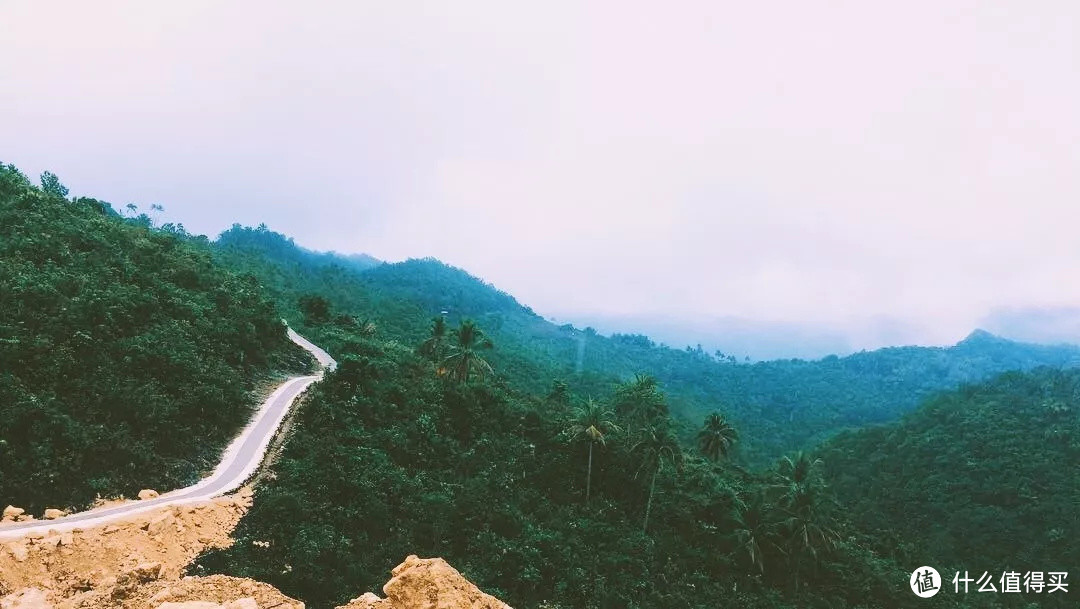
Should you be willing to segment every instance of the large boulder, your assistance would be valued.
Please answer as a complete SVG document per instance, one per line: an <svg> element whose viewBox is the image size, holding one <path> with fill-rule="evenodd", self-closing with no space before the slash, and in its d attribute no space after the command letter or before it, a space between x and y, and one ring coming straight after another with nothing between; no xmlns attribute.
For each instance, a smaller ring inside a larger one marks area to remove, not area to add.
<svg viewBox="0 0 1080 609"><path fill-rule="evenodd" d="M2 513L2 519L5 521L11 521L16 519L24 514L26 510L10 505L6 506Z"/></svg>
<svg viewBox="0 0 1080 609"><path fill-rule="evenodd" d="M139 491L138 495L138 499L143 500L152 499L158 497L159 493L155 490L151 489L144 489Z"/></svg>
<svg viewBox="0 0 1080 609"><path fill-rule="evenodd" d="M508 605L481 591L441 558L423 559L412 554L392 571L392 579L382 588L387 598L381 599L370 592L337 609L511 609Z"/></svg>
<svg viewBox="0 0 1080 609"><path fill-rule="evenodd" d="M60 518L66 515L66 512L62 510L53 508L49 508L44 511L43 518L49 520Z"/></svg>

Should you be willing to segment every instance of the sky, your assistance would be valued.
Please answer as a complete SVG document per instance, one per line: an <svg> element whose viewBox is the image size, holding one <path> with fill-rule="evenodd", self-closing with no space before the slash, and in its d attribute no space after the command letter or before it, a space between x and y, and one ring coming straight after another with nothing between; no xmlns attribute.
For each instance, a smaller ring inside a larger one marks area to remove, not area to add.
<svg viewBox="0 0 1080 609"><path fill-rule="evenodd" d="M901 343L949 344L978 326L1031 327L1026 313L1034 312L1048 341L1060 326L1077 330L1080 196L1080 8L1075 2L874 1L762 2L373 2L307 3L186 1L170 3L3 0L0 44L0 159L34 175L51 169L78 195L165 209L164 218L211 237L235 222L267 225L311 249L366 253L388 261L433 256L478 275L549 317L562 321L591 320L601 329L649 331L678 326L724 343L725 332L758 328L794 345L812 334L841 351Z"/></svg>

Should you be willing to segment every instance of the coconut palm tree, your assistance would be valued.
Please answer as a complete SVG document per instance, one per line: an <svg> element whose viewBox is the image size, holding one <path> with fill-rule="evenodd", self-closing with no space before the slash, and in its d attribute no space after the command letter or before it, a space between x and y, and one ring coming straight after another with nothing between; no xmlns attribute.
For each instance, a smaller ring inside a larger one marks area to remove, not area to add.
<svg viewBox="0 0 1080 609"><path fill-rule="evenodd" d="M728 456L738 438L738 434L717 411L706 418L702 427L697 436L699 449L709 459L717 461Z"/></svg>
<svg viewBox="0 0 1080 609"><path fill-rule="evenodd" d="M819 498L822 485L817 471L822 461L801 452L792 457L785 457L780 461L779 472L783 482L779 487L781 491L779 502L785 517L781 524L787 536L787 553L792 568L796 591L799 585L803 565L808 559L812 567L817 564L820 553L834 548L840 536L829 526L827 518L822 514Z"/></svg>
<svg viewBox="0 0 1080 609"><path fill-rule="evenodd" d="M763 492L757 492L747 501L738 500L732 511L732 519L734 523L733 536L736 543L736 555L745 557L759 574L764 574L766 563L766 553L778 553L782 550L777 544L779 525L774 519L773 513Z"/></svg>
<svg viewBox="0 0 1080 609"><path fill-rule="evenodd" d="M574 441L583 441L588 443L587 481L586 494L586 505L589 504L591 493L591 473L594 447L598 445L605 447L607 434L620 432L620 427L613 422L614 412L590 397L583 405L575 409L570 427L564 432Z"/></svg>
<svg viewBox="0 0 1080 609"><path fill-rule="evenodd" d="M435 361L440 359L445 348L447 333L446 319L442 316L438 316L433 319L430 335L420 346L418 351L423 356Z"/></svg>
<svg viewBox="0 0 1080 609"><path fill-rule="evenodd" d="M450 354L443 360L443 365L451 379L466 383L474 373L480 376L493 372L491 365L479 355L482 350L491 350L494 345L484 334L482 330L471 319L462 322L458 328L454 330L454 340L448 350Z"/></svg>
<svg viewBox="0 0 1080 609"><path fill-rule="evenodd" d="M656 481L659 473L664 467L665 463L674 466L681 464L682 456L680 444L677 439L667 426L646 428L643 433L643 438L632 447L631 451L640 454L642 462L639 472L647 472L651 477L649 492L643 524L643 532L647 531L655 489Z"/></svg>
<svg viewBox="0 0 1080 609"><path fill-rule="evenodd" d="M781 491L781 504L792 505L798 494L819 485L818 468L823 461L800 451L793 456L785 456L779 461L778 470L781 481L779 487Z"/></svg>
<svg viewBox="0 0 1080 609"><path fill-rule="evenodd" d="M644 374L636 374L634 379L623 383L616 389L614 401L616 412L621 419L627 423L627 432L635 438L637 431L646 429L654 425L662 424L668 418L668 410L664 396L660 390L656 379L650 375Z"/></svg>

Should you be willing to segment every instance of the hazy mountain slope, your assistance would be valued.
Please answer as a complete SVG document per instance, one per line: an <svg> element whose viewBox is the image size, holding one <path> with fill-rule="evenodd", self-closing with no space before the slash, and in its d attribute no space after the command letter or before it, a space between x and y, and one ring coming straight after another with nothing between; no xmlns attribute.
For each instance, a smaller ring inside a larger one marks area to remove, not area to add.
<svg viewBox="0 0 1080 609"><path fill-rule="evenodd" d="M1080 461L1080 371L1040 370L1028 373L1008 373L987 382L941 394L894 424L842 434L820 449L833 490L857 525L880 539L879 549L895 554L903 564L931 564L944 574L945 568L976 571L1031 570L1075 572L1080 565L1080 549L1073 541L1080 533L1080 488L1075 477Z"/></svg>
<svg viewBox="0 0 1080 609"><path fill-rule="evenodd" d="M99 495L134 494L142 487L170 488L194 481L243 422L256 402L251 391L276 368L307 366L307 357L287 340L275 307L252 279L239 277L213 264L207 243L150 227L147 219L124 220L105 204L90 199L66 200L57 182L47 191L34 187L13 167L0 167L0 503L12 503L39 512L42 507L83 506Z"/></svg>
<svg viewBox="0 0 1080 609"><path fill-rule="evenodd" d="M1059 367L1080 365L1080 349L1069 346L1037 346L1006 341L978 332L951 348L899 347L813 361L785 360L743 364L718 359L702 351L658 346L642 335L600 336L591 330L550 323L513 298L465 272L430 258L383 265L357 272L344 263L337 265L309 261L308 255L280 235L265 229L234 229L223 234L218 243L231 260L261 277L282 300L281 308L294 307L297 298L308 293L325 295L336 311L376 321L382 335L415 346L425 337L432 317L444 311L452 324L463 318L474 318L497 343L491 358L501 378L517 388L539 393L549 387L553 378L565 379L579 394L606 392L615 381L643 372L656 376L666 388L672 409L695 425L707 413L717 409L729 414L742 433L741 458L753 464L765 464L787 451L807 447L845 428L892 420L932 393L1006 371L1028 369L1044 365Z"/></svg>

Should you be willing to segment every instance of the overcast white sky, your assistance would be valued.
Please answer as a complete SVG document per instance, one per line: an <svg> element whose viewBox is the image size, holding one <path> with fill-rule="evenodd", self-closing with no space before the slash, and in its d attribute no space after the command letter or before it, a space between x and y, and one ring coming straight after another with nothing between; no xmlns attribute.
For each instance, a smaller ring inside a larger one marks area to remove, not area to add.
<svg viewBox="0 0 1080 609"><path fill-rule="evenodd" d="M366 253L390 260L431 255L480 275L545 315L566 319L628 316L673 320L740 319L832 328L857 348L891 341L941 343L958 340L994 310L1080 306L1080 213L1080 5L1074 2L840 1L796 2L340 2L66 2L3 0L0 39L0 156L32 174L51 168L76 193L116 203L164 204L167 218L212 236L234 222L267 224L311 248Z"/></svg>

